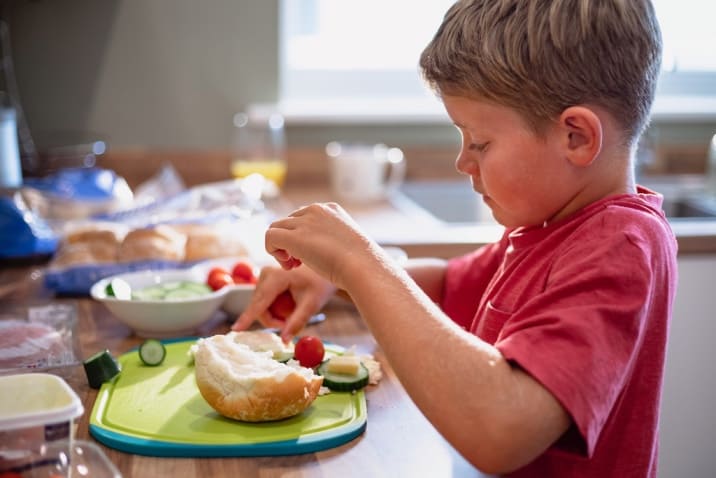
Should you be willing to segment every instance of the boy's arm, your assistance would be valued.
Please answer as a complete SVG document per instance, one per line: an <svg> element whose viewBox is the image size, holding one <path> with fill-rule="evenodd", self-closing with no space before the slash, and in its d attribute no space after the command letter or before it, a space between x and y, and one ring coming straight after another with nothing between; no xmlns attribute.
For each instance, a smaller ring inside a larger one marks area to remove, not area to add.
<svg viewBox="0 0 716 478"><path fill-rule="evenodd" d="M437 262L411 265L404 270L393 267L383 261L371 261L370 267L377 270L366 270L366 265L345 268L357 272L345 281L353 301L383 349L393 368L415 403L440 432L469 460L482 471L492 473L505 473L525 465L535 459L567 430L571 422L568 414L551 393L521 369L506 361L499 351L458 326L443 314L435 303L444 277L444 267ZM425 294L415 286L411 278L427 289ZM366 277L381 277L380 281L365 281ZM443 271L439 280L434 280L436 270Z"/></svg>
<svg viewBox="0 0 716 478"><path fill-rule="evenodd" d="M404 266L405 270L423 291L433 302L440 303L442 298L445 275L447 264L446 260L435 258L416 258L407 260Z"/></svg>

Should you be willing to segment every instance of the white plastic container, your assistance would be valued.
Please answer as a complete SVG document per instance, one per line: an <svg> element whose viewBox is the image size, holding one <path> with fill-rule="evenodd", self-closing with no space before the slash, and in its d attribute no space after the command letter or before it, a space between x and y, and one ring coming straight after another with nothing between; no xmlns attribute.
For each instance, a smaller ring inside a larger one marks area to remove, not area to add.
<svg viewBox="0 0 716 478"><path fill-rule="evenodd" d="M71 444L74 437L74 420L83 414L83 407L78 396L62 378L51 374L41 373L29 373L4 376L0 376L0 462L0 471L32 464L36 457L40 456L47 444L64 440Z"/></svg>

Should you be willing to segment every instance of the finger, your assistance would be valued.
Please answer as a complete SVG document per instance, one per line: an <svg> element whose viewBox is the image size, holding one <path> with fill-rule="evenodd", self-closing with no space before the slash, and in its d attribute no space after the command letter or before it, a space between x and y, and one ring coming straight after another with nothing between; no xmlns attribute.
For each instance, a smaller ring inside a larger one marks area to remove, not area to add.
<svg viewBox="0 0 716 478"><path fill-rule="evenodd" d="M239 315L237 320L232 324L231 329L233 331L241 331L246 330L254 323L255 319L253 316L245 313Z"/></svg>
<svg viewBox="0 0 716 478"><path fill-rule="evenodd" d="M273 256L279 264L284 270L289 270L298 267L303 263L300 260L292 256L284 249L280 249L270 250L267 247L267 252Z"/></svg>
<svg viewBox="0 0 716 478"><path fill-rule="evenodd" d="M253 293L248 304L233 326L231 330L244 330L249 327L258 320L263 322L264 315L268 315L267 310L276 298L286 288L285 284L279 283L271 279L271 275L265 268L261 272Z"/></svg>

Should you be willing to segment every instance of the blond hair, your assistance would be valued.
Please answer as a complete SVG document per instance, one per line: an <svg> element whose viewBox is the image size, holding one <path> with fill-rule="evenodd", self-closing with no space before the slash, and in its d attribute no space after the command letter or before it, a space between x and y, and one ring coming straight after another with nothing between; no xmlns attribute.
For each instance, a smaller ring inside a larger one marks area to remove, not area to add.
<svg viewBox="0 0 716 478"><path fill-rule="evenodd" d="M420 63L424 79L436 93L485 99L517 109L538 134L567 107L580 104L597 105L607 110L621 127L625 144L633 145L648 123L661 62L661 34L652 4L649 0L462 0L456 2L447 12L435 36L422 53Z"/></svg>

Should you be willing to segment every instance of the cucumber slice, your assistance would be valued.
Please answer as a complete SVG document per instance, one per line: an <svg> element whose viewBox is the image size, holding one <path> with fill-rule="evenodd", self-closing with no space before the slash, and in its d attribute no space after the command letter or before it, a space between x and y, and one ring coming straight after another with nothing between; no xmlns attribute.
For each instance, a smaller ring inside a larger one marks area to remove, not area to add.
<svg viewBox="0 0 716 478"><path fill-rule="evenodd" d="M166 300L173 300L194 298L199 297L205 294L189 288L176 288L178 289L173 289L166 292L163 298Z"/></svg>
<svg viewBox="0 0 716 478"><path fill-rule="evenodd" d="M327 366L328 360L326 360L318 367L317 372L320 375L324 376L323 385L334 391L352 391L360 389L366 386L369 382L369 374L368 370L362 362L357 374L352 374L332 373L327 371Z"/></svg>
<svg viewBox="0 0 716 478"><path fill-rule="evenodd" d="M88 380L89 386L94 389L99 389L104 382L111 380L120 373L119 365L108 350L98 352L87 359L82 363Z"/></svg>
<svg viewBox="0 0 716 478"><path fill-rule="evenodd" d="M131 289L129 284L125 280L118 278L113 278L107 285L105 289L106 296L110 297L114 297L119 300L131 300Z"/></svg>
<svg viewBox="0 0 716 478"><path fill-rule="evenodd" d="M294 358L294 354L293 351L277 351L273 353L273 357L272 358L277 361L280 362L284 363L289 361L290 359Z"/></svg>
<svg viewBox="0 0 716 478"><path fill-rule="evenodd" d="M138 349L139 357L144 364L150 366L155 366L159 365L164 361L166 354L166 350L163 344L159 340L153 339L148 339L143 342Z"/></svg>
<svg viewBox="0 0 716 478"><path fill-rule="evenodd" d="M210 294L212 291L208 286L200 283L187 281L174 281L155 285L132 291L132 299L137 300L177 300L194 298Z"/></svg>
<svg viewBox="0 0 716 478"><path fill-rule="evenodd" d="M202 295L208 294L212 292L212 289L207 285L202 283L185 281L181 283L181 287L188 290L192 290Z"/></svg>
<svg viewBox="0 0 716 478"><path fill-rule="evenodd" d="M139 300L159 300L163 299L166 293L163 285L158 285L154 286L150 286L145 288L132 291L132 299Z"/></svg>

